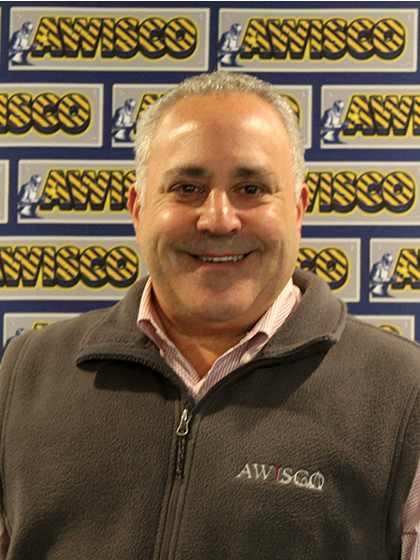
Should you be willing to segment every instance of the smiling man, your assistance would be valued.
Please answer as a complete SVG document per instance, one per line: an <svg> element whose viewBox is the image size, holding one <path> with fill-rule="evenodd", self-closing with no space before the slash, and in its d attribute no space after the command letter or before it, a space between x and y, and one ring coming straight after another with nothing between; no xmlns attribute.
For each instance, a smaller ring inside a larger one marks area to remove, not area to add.
<svg viewBox="0 0 420 560"><path fill-rule="evenodd" d="M157 312L166 333L202 377L207 373L215 360L240 341L274 302L290 280L296 264L302 218L308 202L308 188L300 184L298 196L295 192L294 162L288 133L278 112L264 100L252 93L232 92L221 95L199 95L178 100L164 114L155 129L147 163L146 184L143 203L133 187L130 196L129 206L133 215L138 242L152 278Z"/></svg>
<svg viewBox="0 0 420 560"><path fill-rule="evenodd" d="M269 84L239 73L219 72L186 80L143 113L137 128L136 155L137 181L130 191L128 207L132 215L137 241L150 275L136 284L116 306L19 336L8 348L2 366L0 392L3 547L6 560L72 560L81 556L94 560L202 560L254 558L260 560L418 560L417 544L420 434L419 425L420 354L418 345L347 317L345 306L318 277L295 269L304 213L308 203L302 144L296 119L286 100Z"/></svg>

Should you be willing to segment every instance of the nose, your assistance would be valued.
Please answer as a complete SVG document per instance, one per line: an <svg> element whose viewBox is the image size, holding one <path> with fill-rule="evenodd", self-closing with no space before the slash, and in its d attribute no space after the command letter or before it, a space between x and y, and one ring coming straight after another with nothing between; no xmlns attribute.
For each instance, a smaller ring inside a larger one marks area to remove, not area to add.
<svg viewBox="0 0 420 560"><path fill-rule="evenodd" d="M223 190L216 189L212 189L209 193L204 202L198 209L197 231L210 233L214 235L226 235L240 231L242 225L238 210L231 201L227 192Z"/></svg>

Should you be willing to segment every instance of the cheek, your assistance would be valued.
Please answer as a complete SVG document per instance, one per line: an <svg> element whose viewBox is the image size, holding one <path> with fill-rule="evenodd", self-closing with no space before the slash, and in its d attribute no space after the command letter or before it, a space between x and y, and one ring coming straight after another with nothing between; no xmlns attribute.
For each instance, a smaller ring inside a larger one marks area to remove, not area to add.
<svg viewBox="0 0 420 560"><path fill-rule="evenodd" d="M183 228L188 222L187 222L189 214L188 209L184 206L172 205L161 209L157 214L156 218L159 222L158 226L161 231L170 234L170 233L175 234L178 230Z"/></svg>
<svg viewBox="0 0 420 560"><path fill-rule="evenodd" d="M184 208L162 207L160 208L151 208L139 213L139 226L137 229L137 238L144 244L156 246L160 243L166 243L187 233L191 233L191 224L187 213Z"/></svg>
<svg viewBox="0 0 420 560"><path fill-rule="evenodd" d="M249 216L249 226L252 230L254 235L265 241L269 245L277 246L284 243L286 239L292 238L297 234L298 230L296 219L296 211L295 207L289 207L289 209L272 207L266 209L257 216Z"/></svg>

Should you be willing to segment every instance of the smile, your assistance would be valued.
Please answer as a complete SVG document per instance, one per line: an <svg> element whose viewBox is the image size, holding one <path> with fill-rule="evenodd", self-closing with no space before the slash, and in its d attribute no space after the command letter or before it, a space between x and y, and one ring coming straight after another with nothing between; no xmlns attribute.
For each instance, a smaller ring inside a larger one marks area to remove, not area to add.
<svg viewBox="0 0 420 560"><path fill-rule="evenodd" d="M243 255L221 256L207 256L195 255L195 258L202 262L224 263L229 262L237 262L243 260L247 255L243 254Z"/></svg>

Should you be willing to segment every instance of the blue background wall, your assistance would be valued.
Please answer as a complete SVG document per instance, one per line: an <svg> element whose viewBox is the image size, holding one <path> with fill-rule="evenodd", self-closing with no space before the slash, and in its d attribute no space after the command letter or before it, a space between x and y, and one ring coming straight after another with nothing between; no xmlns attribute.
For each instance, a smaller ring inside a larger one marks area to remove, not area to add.
<svg viewBox="0 0 420 560"><path fill-rule="evenodd" d="M245 71L276 84L289 99L300 117L307 151L308 179L314 198L313 208L304 221L302 248L298 264L324 277L338 295L348 302L351 313L420 341L419 193L420 175L420 79L418 67L418 22L420 2L359 2L353 11L349 2L131 2L38 2L33 8L26 2L1 2L0 102L0 305L3 345L21 329L36 328L69 315L112 304L137 277L147 273L135 249L133 230L128 213L123 209L125 192L133 177L132 123L139 111L173 85L194 74L219 68Z"/></svg>

